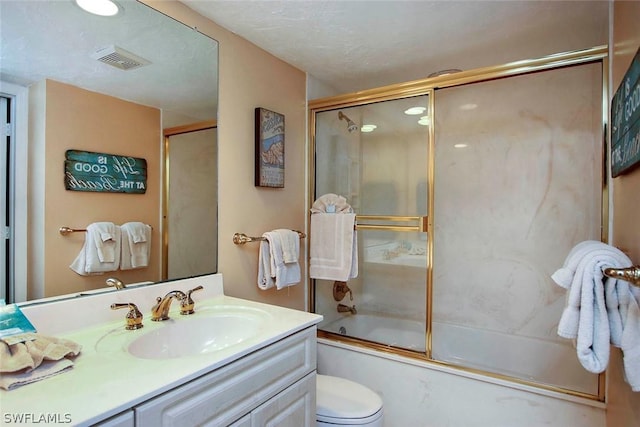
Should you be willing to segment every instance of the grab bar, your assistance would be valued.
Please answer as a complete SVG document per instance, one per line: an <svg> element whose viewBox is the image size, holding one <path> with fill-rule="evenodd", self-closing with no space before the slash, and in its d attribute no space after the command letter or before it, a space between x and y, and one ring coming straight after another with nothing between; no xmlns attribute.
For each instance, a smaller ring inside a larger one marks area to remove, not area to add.
<svg viewBox="0 0 640 427"><path fill-rule="evenodd" d="M247 243L260 241L264 241L268 240L263 236L255 237L248 236L243 233L235 233L233 236L233 243L237 245L241 245ZM296 230L291 230L297 232L301 239L306 238L306 234L300 231Z"/></svg>
<svg viewBox="0 0 640 427"><path fill-rule="evenodd" d="M414 231L422 232L426 232L428 228L428 216L390 216L368 215L356 215L356 223L355 230L380 230L395 231L416 232ZM366 224L358 223L358 221L409 222L413 222L418 224L410 225L375 224Z"/></svg>
<svg viewBox="0 0 640 427"><path fill-rule="evenodd" d="M603 270L603 274L608 277L612 278L619 279L626 281L635 286L640 287L640 265L624 268L607 268Z"/></svg>

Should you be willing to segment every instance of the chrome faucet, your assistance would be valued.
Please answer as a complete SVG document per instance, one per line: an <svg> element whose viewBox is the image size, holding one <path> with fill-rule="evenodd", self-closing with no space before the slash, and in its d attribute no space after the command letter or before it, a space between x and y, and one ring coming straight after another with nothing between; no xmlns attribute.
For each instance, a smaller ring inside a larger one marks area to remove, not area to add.
<svg viewBox="0 0 640 427"><path fill-rule="evenodd" d="M152 321L162 321L170 319L168 314L170 307L171 303L174 298L182 301L186 299L187 295L183 292L178 290L174 290L167 293L163 298L159 297L156 298L156 304L151 308L152 316Z"/></svg>

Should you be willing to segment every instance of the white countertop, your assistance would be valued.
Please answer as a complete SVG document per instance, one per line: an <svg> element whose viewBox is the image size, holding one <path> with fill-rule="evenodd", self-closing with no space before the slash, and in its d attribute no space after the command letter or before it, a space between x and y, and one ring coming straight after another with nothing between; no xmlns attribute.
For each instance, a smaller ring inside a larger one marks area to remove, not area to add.
<svg viewBox="0 0 640 427"><path fill-rule="evenodd" d="M315 314L221 295L221 282L210 284L198 277L198 284L205 283L205 290L193 294L196 314L181 317L177 300L172 304L169 321L151 322L149 309L141 307L141 294L120 291L86 299L61 301L57 309L49 304L27 307L22 310L41 333L70 339L82 345L82 352L74 359L74 367L66 372L10 391L0 390L1 424L8 422L10 417L30 414L33 425L42 425L37 418L47 416L74 425L89 425L112 416L279 340L298 331L317 324L323 317ZM127 344L141 335L167 326L172 322L187 321L206 316L208 311L223 308L233 310L235 306L257 310L266 315L267 321L261 324L257 335L238 344L213 352L170 359L143 359L135 357L126 351ZM124 329L126 309L110 311L109 306L115 296L138 304L144 315L144 327L138 330L130 331ZM186 290L193 287L194 281L176 281L162 287L151 286L153 293L163 294L172 289ZM70 303L83 317L86 310L93 310L93 322L80 318L71 323L78 314L68 311ZM97 321L99 312L112 319ZM85 327L70 330L69 324L80 325ZM59 317L63 325L51 321ZM112 320L114 311L119 319ZM91 304L93 309L83 306ZM150 298L145 294L146 302Z"/></svg>

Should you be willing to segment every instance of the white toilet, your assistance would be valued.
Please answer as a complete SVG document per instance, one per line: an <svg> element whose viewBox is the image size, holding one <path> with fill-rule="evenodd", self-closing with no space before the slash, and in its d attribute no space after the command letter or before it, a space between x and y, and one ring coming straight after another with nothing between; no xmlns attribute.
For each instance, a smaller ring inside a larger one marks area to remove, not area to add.
<svg viewBox="0 0 640 427"><path fill-rule="evenodd" d="M383 427L383 402L379 395L368 388L362 385L346 379L327 375L317 375L316 427L352 426Z"/></svg>

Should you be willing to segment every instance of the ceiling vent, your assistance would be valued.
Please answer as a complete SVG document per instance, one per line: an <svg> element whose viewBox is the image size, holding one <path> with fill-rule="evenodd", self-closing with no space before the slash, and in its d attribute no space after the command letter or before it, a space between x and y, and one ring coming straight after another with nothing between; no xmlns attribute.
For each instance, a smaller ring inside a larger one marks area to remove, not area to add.
<svg viewBox="0 0 640 427"><path fill-rule="evenodd" d="M93 58L106 64L113 66L122 70L129 70L141 67L150 63L151 62L119 47L112 45L99 50L92 55Z"/></svg>

